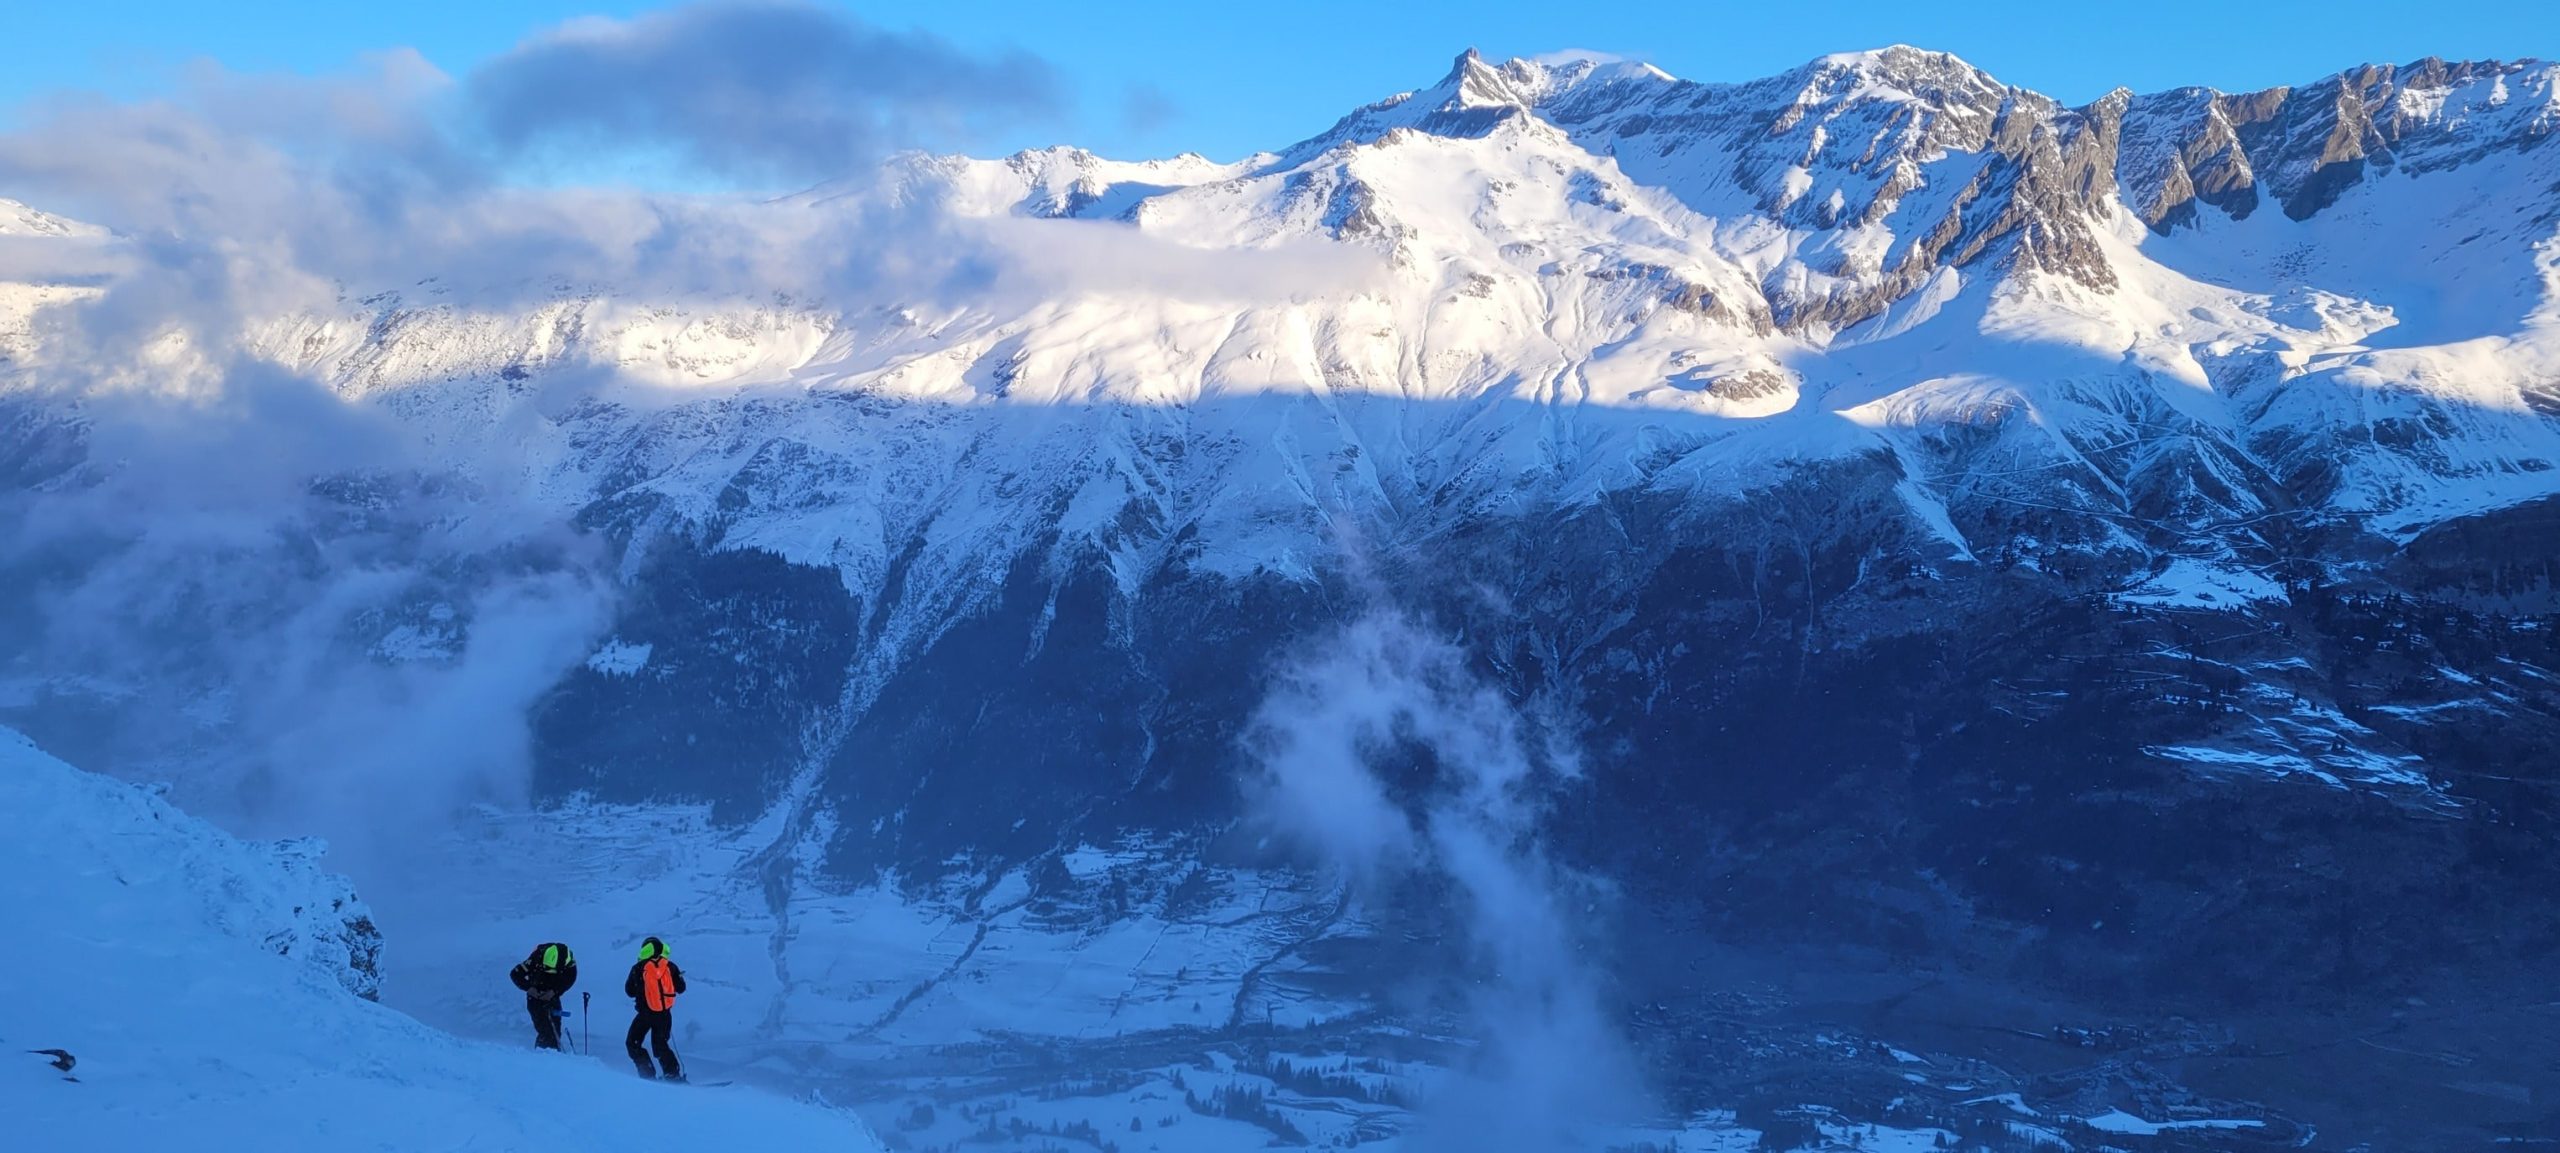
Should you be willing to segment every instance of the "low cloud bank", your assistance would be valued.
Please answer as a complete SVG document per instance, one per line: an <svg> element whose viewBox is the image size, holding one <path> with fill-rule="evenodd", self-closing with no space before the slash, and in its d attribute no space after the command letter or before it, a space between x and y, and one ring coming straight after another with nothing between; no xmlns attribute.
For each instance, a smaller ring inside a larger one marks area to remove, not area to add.
<svg viewBox="0 0 2560 1153"><path fill-rule="evenodd" d="M599 292L647 306L777 301L845 309L1013 299L1162 278L1188 292L1255 291L1299 273L1286 255L1236 267L1117 228L956 219L877 175L894 150L968 144L980 130L1052 117L1063 88L1053 66L1027 53L976 54L809 4L732 1L556 26L458 79L405 49L321 78L238 74L204 63L162 97L130 101L63 93L26 108L0 140L0 195L91 226L62 229L10 207L0 218L0 576L16 595L0 615L0 706L84 761L177 781L190 802L253 832L331 834L345 856L388 858L443 809L523 800L531 782L530 710L609 633L619 596L617 563L541 485L515 413L455 441L297 361L295 317L364 325L425 304L501 313ZM696 189L832 179L827 195L785 197L525 181L583 154L668 161ZM530 384L551 412L627 385L605 367L568 368Z"/></svg>

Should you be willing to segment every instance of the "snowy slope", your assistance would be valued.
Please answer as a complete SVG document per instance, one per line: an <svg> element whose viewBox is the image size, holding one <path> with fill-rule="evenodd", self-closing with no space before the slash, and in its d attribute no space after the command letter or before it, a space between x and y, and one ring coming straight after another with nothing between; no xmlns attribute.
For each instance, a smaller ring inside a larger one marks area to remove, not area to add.
<svg viewBox="0 0 2560 1153"><path fill-rule="evenodd" d="M15 200L0 198L0 237L34 237L94 239L103 235L104 230L38 210Z"/></svg>
<svg viewBox="0 0 2560 1153"><path fill-rule="evenodd" d="M1035 892L1024 870L960 881L920 900L879 885L841 891L802 886L777 911L746 862L772 831L719 829L697 808L572 805L530 814L477 814L417 864L416 874L441 880L384 896L410 923L438 926L405 944L392 966L388 1003L470 1036L513 1037L524 1029L515 1003L491 994L491 959L522 952L522 941L559 938L591 953L620 956L648 933L679 949L692 983L676 1044L714 1068L752 1059L762 1071L809 1076L816 1058L1014 1035L1085 1039L1225 1027L1234 1019L1319 1020L1352 1012L1352 1001L1311 999L1285 982L1293 966L1268 962L1299 939L1358 929L1337 888L1292 875L1196 867L1168 846L1086 847L1064 859L1065 873L1083 889L1118 888L1122 907L1104 912L1064 892Z"/></svg>
<svg viewBox="0 0 2560 1153"><path fill-rule="evenodd" d="M616 1054L595 1062L455 1039L351 994L348 954L326 923L363 914L339 881L313 870L304 857L231 838L131 786L80 772L44 754L13 732L0 731L0 899L11 920L13 1004L0 1022L9 1049L65 1048L79 1059L70 1084L34 1057L14 1055L0 1081L0 1106L24 1146L66 1153L167 1148L352 1149L878 1149L866 1130L847 1115L739 1089L684 1090L638 1082Z"/></svg>

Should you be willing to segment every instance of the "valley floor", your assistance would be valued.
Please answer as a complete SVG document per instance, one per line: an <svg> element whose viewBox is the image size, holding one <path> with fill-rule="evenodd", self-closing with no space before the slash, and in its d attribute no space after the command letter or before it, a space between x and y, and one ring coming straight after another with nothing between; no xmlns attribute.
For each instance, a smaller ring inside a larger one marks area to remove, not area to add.
<svg viewBox="0 0 2560 1153"><path fill-rule="evenodd" d="M1238 1151L1303 1140L1319 1147L1442 1148L1447 1118L1431 1103L1462 1098L1477 1051L1464 1022L1433 1010L1381 1011L1376 973L1346 973L1380 936L1341 895L1288 877L1227 870L1167 881L1159 858L1138 847L1071 853L1072 886L1041 894L1015 874L919 900L874 887L831 892L802 878L776 886L758 865L765 831L714 832L700 810L578 807L526 815L489 814L442 868L434 891L388 898L392 1001L455 1031L520 1045L525 1028L502 971L535 939L569 939L591 959L600 1061L618 1071L620 953L645 933L666 936L693 977L676 1044L705 1074L850 1103L897 1149ZM2369 1018L2277 1010L2246 1018L2138 1020L1964 977L1903 973L1875 958L1778 955L1666 938L1645 946L1655 965L1619 967L1631 1000L1626 1029L1648 1064L1643 1113L1588 1123L1590 1148L1704 1150L1774 1148L2453 1148L2560 1136L2550 1070L2560 1067L2560 1005L2488 1004L2486 991ZM1092 906L1099 890L1122 893L1126 906Z"/></svg>

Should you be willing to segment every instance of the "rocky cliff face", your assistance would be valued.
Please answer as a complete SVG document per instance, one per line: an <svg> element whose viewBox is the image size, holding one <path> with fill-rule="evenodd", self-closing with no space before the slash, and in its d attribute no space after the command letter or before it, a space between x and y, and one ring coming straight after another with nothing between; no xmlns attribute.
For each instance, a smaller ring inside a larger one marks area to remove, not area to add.
<svg viewBox="0 0 2560 1153"><path fill-rule="evenodd" d="M2255 209L2260 185L2292 220L2305 220L2334 203L2345 189L2372 175L2434 171L2471 162L2494 152L2538 148L2558 126L2550 110L2550 72L2529 62L2449 62L2431 58L2401 67L2367 65L2306 86L2232 95L2194 88L2148 97L2114 94L2090 110L2093 116L2123 118L2126 145L2118 171L2126 203L2156 230L2195 223L2194 204L2209 206L2241 219Z"/></svg>
<svg viewBox="0 0 2560 1153"><path fill-rule="evenodd" d="M1373 141L1396 127L1442 135L1481 135L1517 116L1555 126L1639 180L1668 190L1709 215L1726 210L1735 192L1766 217L1817 234L1889 228L1895 242L1881 255L1836 246L1813 269L1859 286L1827 300L1798 299L1786 281L1764 284L1772 311L1791 329L1838 331L1882 311L1943 267L1967 267L1983 259L2016 260L2102 290L2114 287L2114 271L2093 237L2120 202L2158 232L2195 223L2199 205L2241 220L2257 207L2261 186L2293 220L2308 219L2369 173L2441 171L2501 151L2533 150L2554 131L2550 68L2530 62L2442 62L2362 67L2306 86L2235 95L2193 88L2142 97L2122 90L2080 110L2005 84L1945 53L1900 47L1826 58L1790 73L1736 86L1682 82L1637 65L1489 63L1469 53L1440 85L1362 110L1287 155L1301 159L1323 145Z"/></svg>

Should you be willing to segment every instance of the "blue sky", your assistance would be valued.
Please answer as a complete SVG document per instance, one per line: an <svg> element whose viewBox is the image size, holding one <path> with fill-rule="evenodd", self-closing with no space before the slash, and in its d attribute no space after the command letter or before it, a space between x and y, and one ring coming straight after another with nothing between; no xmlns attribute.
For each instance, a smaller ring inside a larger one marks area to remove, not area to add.
<svg viewBox="0 0 2560 1153"><path fill-rule="evenodd" d="M2144 91L2191 83L2246 89L2307 80L2359 61L2446 57L2560 56L2560 9L2550 0L2477 0L2422 6L2354 0L2119 5L2060 0L1922 5L1903 0L1820 0L1814 3L1567 3L1299 0L1286 4L1145 0L1095 6L1040 0L940 0L930 5L832 4L878 26L928 31L969 50L1026 50L1051 62L1071 96L1059 114L946 145L983 153L1064 141L1131 156L1198 150L1224 159L1312 134L1354 105L1437 79L1457 52L1471 45L1495 57L1574 48L1637 56L1685 78L1738 79L1770 74L1826 52L1904 42L1954 51L2008 80L2078 103L2121 83ZM380 49L411 47L458 76L547 26L582 13L627 16L659 6L591 0L272 0L249 6L193 0L71 0L18 6L0 49L0 109L64 88L135 94L160 88L186 62L209 57L237 71L327 72Z"/></svg>

